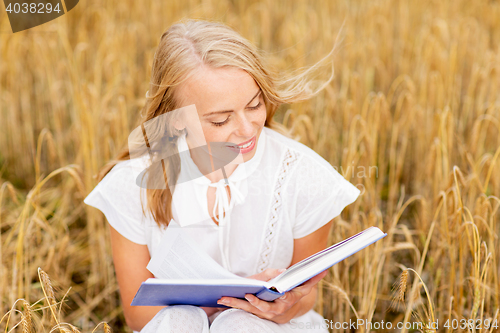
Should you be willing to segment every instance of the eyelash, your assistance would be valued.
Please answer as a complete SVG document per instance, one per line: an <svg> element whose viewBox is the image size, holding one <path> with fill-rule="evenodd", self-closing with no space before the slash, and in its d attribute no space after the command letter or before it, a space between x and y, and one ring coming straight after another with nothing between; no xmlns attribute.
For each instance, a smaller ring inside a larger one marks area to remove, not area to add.
<svg viewBox="0 0 500 333"><path fill-rule="evenodd" d="M230 117L227 118L227 119L222 122L213 122L211 123L215 126L221 126L228 122L228 121ZM254 110L258 109L263 104L260 101L259 102L256 106L252 107L249 107L249 109Z"/></svg>

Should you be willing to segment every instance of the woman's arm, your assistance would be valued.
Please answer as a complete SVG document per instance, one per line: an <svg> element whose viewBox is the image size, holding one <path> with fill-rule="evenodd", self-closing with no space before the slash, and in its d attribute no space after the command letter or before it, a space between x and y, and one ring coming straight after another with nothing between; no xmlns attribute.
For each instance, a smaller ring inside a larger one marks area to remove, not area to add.
<svg viewBox="0 0 500 333"><path fill-rule="evenodd" d="M312 309L315 303L317 294L317 283L326 276L327 272L326 270L301 285L293 289L280 298L272 302L267 302L259 299L253 295L247 294L247 301L229 297L224 297L220 300L225 300L229 302L222 304L232 307L239 308L252 313L262 318L268 319L278 323L285 323L296 317L300 316ZM332 220L314 232L302 238L294 240L294 249L291 266L292 265L326 248L328 239L333 221Z"/></svg>
<svg viewBox="0 0 500 333"><path fill-rule="evenodd" d="M130 304L134 297L142 282L149 278L155 277L146 268L150 258L149 252L147 246L134 243L121 235L114 228L110 226L110 231L114 265L120 292L125 319L127 324L132 330L139 331L164 307L160 306L131 306Z"/></svg>
<svg viewBox="0 0 500 333"><path fill-rule="evenodd" d="M154 278L153 274L148 271L146 267L150 260L150 256L149 251L146 245L140 245L132 242L121 235L115 229L110 226L110 231L114 265L119 287L126 323L133 330L140 331L164 306L132 306L130 305L142 282L149 278ZM219 310L226 308L208 307L201 307L209 316Z"/></svg>

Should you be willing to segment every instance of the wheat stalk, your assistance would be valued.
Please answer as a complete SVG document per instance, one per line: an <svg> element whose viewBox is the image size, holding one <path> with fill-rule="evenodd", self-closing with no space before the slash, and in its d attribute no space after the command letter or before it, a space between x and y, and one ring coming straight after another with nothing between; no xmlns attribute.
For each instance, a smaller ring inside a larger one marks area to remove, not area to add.
<svg viewBox="0 0 500 333"><path fill-rule="evenodd" d="M44 294L46 299L49 306L50 311L54 320L59 325L59 321L56 315L54 308L56 304L56 300L54 291L49 277L47 273L45 272L39 267L38 269L38 273L42 288Z"/></svg>
<svg viewBox="0 0 500 333"><path fill-rule="evenodd" d="M353 305L344 289L327 281L324 282L327 287L336 293L336 294L341 296L341 300L342 299L347 302L352 310L356 317L357 318L359 319L358 313L357 312Z"/></svg>

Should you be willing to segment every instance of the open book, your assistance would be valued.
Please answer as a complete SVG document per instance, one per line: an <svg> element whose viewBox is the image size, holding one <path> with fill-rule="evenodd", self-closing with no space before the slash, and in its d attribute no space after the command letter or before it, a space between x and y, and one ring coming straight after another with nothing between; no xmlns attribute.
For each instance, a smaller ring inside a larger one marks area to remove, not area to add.
<svg viewBox="0 0 500 333"><path fill-rule="evenodd" d="M228 271L221 266L207 254L197 249L196 245L182 233L182 228L169 225L170 231L163 237L159 247L162 250L155 253L147 267L157 278L151 278L142 283L131 304L137 306L177 305L181 304L212 307L225 307L216 303L223 296L243 298L245 294L253 294L263 300L272 301L318 274L387 235L378 228L371 227L347 239L329 247L293 265L279 275L267 282L238 276Z"/></svg>

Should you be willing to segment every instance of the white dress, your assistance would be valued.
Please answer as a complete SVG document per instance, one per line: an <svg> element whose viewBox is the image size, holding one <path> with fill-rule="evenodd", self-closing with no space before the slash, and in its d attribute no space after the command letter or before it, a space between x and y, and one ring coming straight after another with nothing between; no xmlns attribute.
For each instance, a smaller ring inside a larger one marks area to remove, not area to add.
<svg viewBox="0 0 500 333"><path fill-rule="evenodd" d="M243 277L259 273L268 268L286 268L291 264L294 239L307 236L340 214L345 207L355 201L361 191L347 181L324 159L310 148L265 126L259 137L254 157L247 162L239 164L233 173L225 180L212 184L209 179L202 175L190 157L182 159L179 180L187 180L177 185L172 202L173 219L177 222L202 250L231 272ZM136 178L149 164L148 157L120 161L102 180L86 198L84 202L102 211L113 228L134 243L146 245L152 257L166 228L158 226L146 210L146 216L142 214L140 196L141 191L145 203L145 190L136 185ZM252 332L327 332L322 316L312 310L286 324L277 324L237 309L226 310L207 319L204 310L193 306L173 306L163 309L142 331L153 332L160 328L163 333L176 326L172 318L199 317L199 329L186 328L186 332L235 332L231 325L253 325ZM215 215L219 216L219 227L214 223L208 212L207 191L209 186L216 187ZM180 137L178 143L179 152L189 149L184 137ZM231 200L226 196L226 180L230 184ZM177 327L174 332L183 332ZM190 321L195 327L197 321Z"/></svg>

